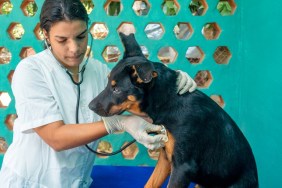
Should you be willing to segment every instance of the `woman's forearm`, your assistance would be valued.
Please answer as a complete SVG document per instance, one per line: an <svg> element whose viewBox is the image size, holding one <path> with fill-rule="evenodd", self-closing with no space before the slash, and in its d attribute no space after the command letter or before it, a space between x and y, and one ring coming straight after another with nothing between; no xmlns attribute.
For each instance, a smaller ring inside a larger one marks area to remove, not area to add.
<svg viewBox="0 0 282 188"><path fill-rule="evenodd" d="M37 134L51 147L56 151L60 151L72 148L79 146L84 145L90 142L98 139L108 134L105 127L103 122L101 121L96 122L92 123L78 124L65 124L61 121L57 121L34 129Z"/></svg>

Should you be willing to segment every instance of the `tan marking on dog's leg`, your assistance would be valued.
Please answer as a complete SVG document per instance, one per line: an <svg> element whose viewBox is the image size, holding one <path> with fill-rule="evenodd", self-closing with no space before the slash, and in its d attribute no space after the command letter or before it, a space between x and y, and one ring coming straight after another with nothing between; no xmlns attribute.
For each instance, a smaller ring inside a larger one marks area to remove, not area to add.
<svg viewBox="0 0 282 188"><path fill-rule="evenodd" d="M164 182L170 173L171 171L171 161L174 145L174 140L171 134L168 131L168 142L166 142L165 147L162 149L161 149L157 164L153 172L150 177L145 186L145 188L157 188L161 187Z"/></svg>
<svg viewBox="0 0 282 188"><path fill-rule="evenodd" d="M174 145L175 141L173 136L172 135L168 130L167 132L168 140L169 141L165 143L165 148L166 154L170 163L171 163L172 157L174 150Z"/></svg>
<svg viewBox="0 0 282 188"><path fill-rule="evenodd" d="M166 179L167 177L170 173L170 168L171 168L170 164L168 160L165 152L164 149L161 149L157 164L153 172L150 177L145 186L145 188L157 188L161 187L163 183Z"/></svg>

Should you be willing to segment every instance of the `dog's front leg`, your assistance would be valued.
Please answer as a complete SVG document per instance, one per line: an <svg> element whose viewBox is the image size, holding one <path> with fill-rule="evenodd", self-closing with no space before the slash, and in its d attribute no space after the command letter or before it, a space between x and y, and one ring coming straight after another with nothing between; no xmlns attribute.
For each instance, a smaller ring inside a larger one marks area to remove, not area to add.
<svg viewBox="0 0 282 188"><path fill-rule="evenodd" d="M171 161L174 148L174 139L170 133L168 131L168 142L166 142L165 147L161 149L158 160L157 164L150 178L147 182L145 186L145 188L156 188L161 187L164 182L170 173L171 171Z"/></svg>
<svg viewBox="0 0 282 188"><path fill-rule="evenodd" d="M147 182L145 186L145 188L157 188L161 187L163 183L166 179L170 173L171 167L171 165L167 158L166 153L163 148L162 148L160 152L157 164L153 172L150 177L150 178Z"/></svg>

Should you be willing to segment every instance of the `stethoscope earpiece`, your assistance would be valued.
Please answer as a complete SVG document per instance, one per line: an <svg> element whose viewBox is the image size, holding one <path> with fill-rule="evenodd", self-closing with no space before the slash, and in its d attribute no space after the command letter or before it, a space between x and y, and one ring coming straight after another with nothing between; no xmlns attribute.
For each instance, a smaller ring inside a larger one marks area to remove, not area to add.
<svg viewBox="0 0 282 188"><path fill-rule="evenodd" d="M44 40L44 43L47 49L48 48L51 52L51 46L49 42L48 44L46 37Z"/></svg>

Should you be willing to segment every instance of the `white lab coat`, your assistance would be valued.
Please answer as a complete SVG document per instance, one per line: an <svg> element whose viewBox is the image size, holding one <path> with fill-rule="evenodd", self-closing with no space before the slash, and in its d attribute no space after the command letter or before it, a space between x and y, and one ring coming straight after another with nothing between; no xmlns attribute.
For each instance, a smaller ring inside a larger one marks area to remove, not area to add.
<svg viewBox="0 0 282 188"><path fill-rule="evenodd" d="M54 150L41 139L32 129L55 121L62 120L67 124L74 124L77 94L77 87L73 84L63 68L59 66L49 50L44 51L22 60L18 65L14 73L12 83L12 88L16 101L16 109L18 117L14 123L13 142L9 147L5 155L0 173L0 184L2 188L10 187L13 188L21 187L36 188L56 188L89 187L91 181L90 174L92 169L95 156L83 146L58 152ZM103 90L107 82L107 77L109 70L107 66L91 58L90 58L85 70L83 83L81 85L81 93L79 113L79 117L80 123L92 122L100 120L100 117L92 112L88 107L89 102ZM93 142L88 145L93 148L97 148L97 142Z"/></svg>

